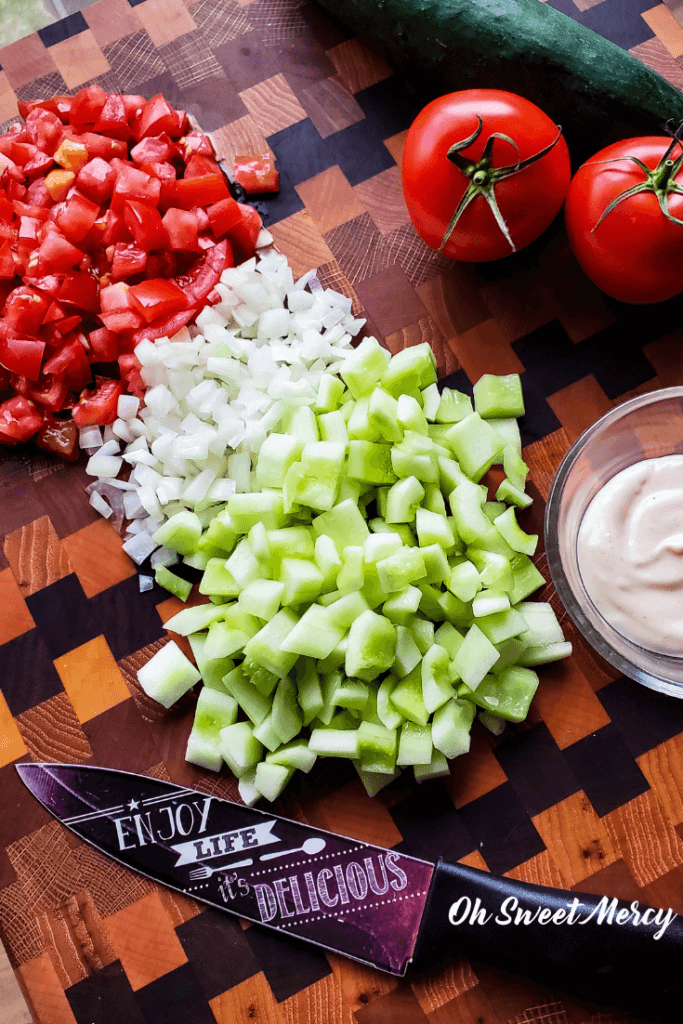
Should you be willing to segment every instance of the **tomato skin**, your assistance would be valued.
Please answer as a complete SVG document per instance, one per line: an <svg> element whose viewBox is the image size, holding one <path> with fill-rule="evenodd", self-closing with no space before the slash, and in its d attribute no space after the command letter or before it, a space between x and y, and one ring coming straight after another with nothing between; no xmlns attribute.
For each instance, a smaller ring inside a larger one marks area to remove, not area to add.
<svg viewBox="0 0 683 1024"><path fill-rule="evenodd" d="M671 224L662 213L655 194L646 192L630 197L617 205L593 232L604 210L620 193L645 180L644 172L632 161L614 158L635 156L653 170L671 145L671 138L653 136L620 141L603 149L582 166L572 180L566 202L565 219L571 246L584 271L599 288L614 299L633 304L643 304L663 301L683 291L683 225ZM669 211L675 217L683 220L683 196L672 193L669 197ZM683 187L683 168L674 180ZM681 152L675 151L672 155L676 160ZM597 164L606 160L616 162Z"/></svg>
<svg viewBox="0 0 683 1024"><path fill-rule="evenodd" d="M424 108L409 129L403 155L402 171L403 191L411 220L418 233L431 248L438 250L453 215L468 185L468 179L447 157L448 148L474 134L481 116L483 129L478 139L460 153L469 160L476 161L482 156L487 139L495 131L512 137L519 149L519 154L507 141L495 139L492 152L492 167L509 166L532 156L552 143L559 131L551 119L532 103L511 93L488 89L471 89L439 97ZM495 193L501 212L517 250L527 246L547 228L561 208L571 177L569 155L565 139L561 137L553 149L536 163L495 184ZM484 262L509 255L511 250L484 197L479 194L463 213L444 249L445 255L461 261Z"/></svg>
<svg viewBox="0 0 683 1024"><path fill-rule="evenodd" d="M78 428L93 424L102 425L113 423L116 418L118 398L124 391L124 385L122 381L100 376L95 376L95 389L84 389L78 401L72 410L73 421Z"/></svg>

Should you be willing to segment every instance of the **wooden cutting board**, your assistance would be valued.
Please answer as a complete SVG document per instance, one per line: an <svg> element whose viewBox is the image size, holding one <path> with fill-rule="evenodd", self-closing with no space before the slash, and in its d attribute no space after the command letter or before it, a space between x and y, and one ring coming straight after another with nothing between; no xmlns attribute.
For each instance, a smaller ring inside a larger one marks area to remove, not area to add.
<svg viewBox="0 0 683 1024"><path fill-rule="evenodd" d="M227 773L217 779L183 762L193 699L166 713L142 695L135 670L164 641L164 623L179 605L161 589L140 595L135 567L120 550L120 538L88 505L83 464L68 467L32 452L0 455L0 737L0 936L36 1024L228 1024L257 1021L272 1024L440 1024L613 1022L630 1020L503 972L459 958L404 981L249 928L124 870L84 845L50 818L22 787L13 766L22 759L86 762L148 773L235 799L237 786ZM528 530L539 529L552 476L570 443L602 413L630 396L683 381L681 299L651 309L625 308L606 299L582 276L559 222L532 248L502 263L476 267L440 261L416 238L402 200L399 169L404 135L417 109L416 97L385 63L313 5L293 0L103 0L0 53L0 116L12 117L14 100L70 91L93 79L109 90L164 94L210 130L220 156L271 149L281 172L281 194L261 205L273 235L297 274L316 266L321 282L352 297L356 311L392 352L427 339L434 348L441 377L466 390L483 372L522 373L527 405L523 426L535 504L521 519ZM529 719L497 740L475 727L471 753L453 763L451 778L418 787L405 775L372 801L345 767L327 763L291 785L275 809L281 814L431 859L442 855L515 878L683 909L683 705L616 676L578 637L548 584L538 596L553 602L576 649L571 659L546 668ZM559 0L557 6L619 42L678 84L683 84L683 31L663 7ZM0 971L3 1006L15 1006L11 977ZM535 560L548 579L544 553Z"/></svg>

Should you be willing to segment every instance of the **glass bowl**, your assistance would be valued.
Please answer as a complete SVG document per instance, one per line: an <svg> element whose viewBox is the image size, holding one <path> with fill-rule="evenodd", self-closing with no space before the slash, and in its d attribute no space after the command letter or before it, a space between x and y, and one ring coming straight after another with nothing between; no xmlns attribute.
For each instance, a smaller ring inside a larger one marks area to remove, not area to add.
<svg viewBox="0 0 683 1024"><path fill-rule="evenodd" d="M578 568L577 537L584 512L599 489L620 471L639 461L672 454L683 454L683 385L655 391L628 401L610 411L583 433L567 452L553 480L545 510L545 544L550 573L559 597L576 627L597 653L627 677L658 691L683 699L683 650L680 657L652 652L625 637L606 621L589 598Z"/></svg>

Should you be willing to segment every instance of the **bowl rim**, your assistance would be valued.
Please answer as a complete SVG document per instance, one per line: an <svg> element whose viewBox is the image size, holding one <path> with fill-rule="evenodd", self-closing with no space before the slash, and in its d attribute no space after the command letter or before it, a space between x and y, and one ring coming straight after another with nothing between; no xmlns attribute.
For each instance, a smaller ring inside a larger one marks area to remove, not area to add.
<svg viewBox="0 0 683 1024"><path fill-rule="evenodd" d="M579 456L597 434L626 415L644 407L675 398L683 399L683 384L655 390L628 400L611 409L592 424L574 441L565 454L553 477L545 505L544 524L545 553L552 582L565 610L581 635L600 656L624 675L654 690L683 699L683 683L678 683L661 674L645 669L615 649L605 635L598 630L584 612L582 603L569 582L562 563L559 538L559 512L566 481ZM619 636L621 641L635 651L645 650L649 658L665 666L674 659L679 665L683 659L648 651L615 630L604 620L606 626Z"/></svg>

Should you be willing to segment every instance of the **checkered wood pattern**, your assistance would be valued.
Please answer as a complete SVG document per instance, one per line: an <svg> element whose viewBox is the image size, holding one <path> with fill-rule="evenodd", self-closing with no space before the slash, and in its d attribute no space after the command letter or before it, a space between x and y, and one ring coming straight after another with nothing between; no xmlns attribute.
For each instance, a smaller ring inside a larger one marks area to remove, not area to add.
<svg viewBox="0 0 683 1024"><path fill-rule="evenodd" d="M56 823L22 787L13 764L27 760L84 762L141 772L236 800L235 780L203 772L183 761L193 696L167 712L143 695L135 671L168 637L163 625L179 604L158 588L143 595L117 535L88 505L83 465L63 465L31 452L0 455L0 821L0 936L36 1024L112 1024L152 1024L229 1024L264 1020L272 1024L583 1024L635 1021L481 964L453 958L404 981L261 931L167 891L107 860ZM458 265L439 259L422 244L409 223L400 188L401 154L407 128L422 103L413 86L314 4L295 0L103 0L0 51L0 120L12 121L17 100L76 91L87 82L150 96L160 91L199 119L226 160L243 151L270 150L278 160L282 191L258 206L296 274L315 266L322 281L354 298L354 309L392 352L426 340L434 347L442 380L467 391L483 372L521 372L527 405L523 431L536 504L521 517L528 529L539 528L552 475L571 442L604 411L633 395L683 381L681 299L650 309L626 308L603 297L579 271L559 222L527 251L493 266ZM328 761L292 784L274 809L281 814L433 860L439 855L532 882L634 899L683 911L683 704L620 679L579 639L549 585L539 595L554 602L576 651L570 660L546 668L529 719L497 740L475 726L471 753L454 763L450 778L418 787L405 775L371 801L350 771ZM645 0L550 0L554 6L616 41L683 87L683 29L668 7Z"/></svg>

